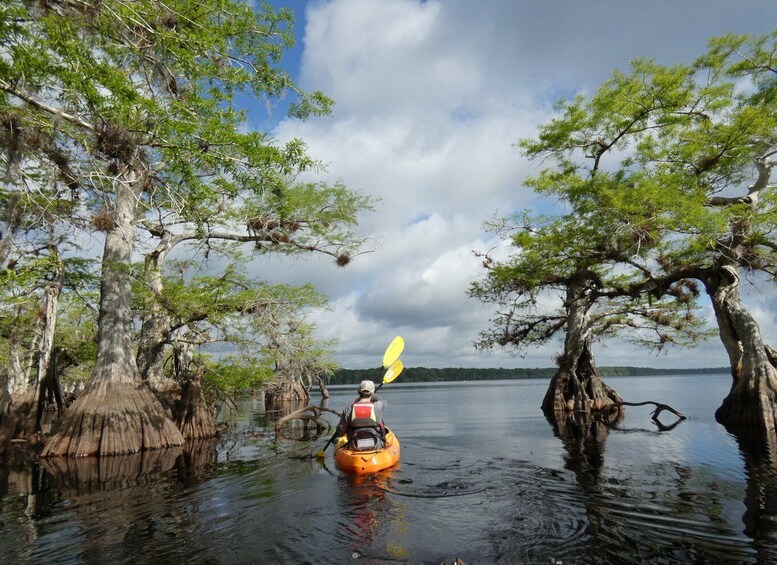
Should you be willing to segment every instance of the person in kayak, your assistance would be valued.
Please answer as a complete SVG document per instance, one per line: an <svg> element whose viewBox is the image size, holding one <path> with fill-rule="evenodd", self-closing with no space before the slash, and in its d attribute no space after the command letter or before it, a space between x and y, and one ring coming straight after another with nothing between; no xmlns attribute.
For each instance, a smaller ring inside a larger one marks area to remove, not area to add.
<svg viewBox="0 0 777 565"><path fill-rule="evenodd" d="M382 448L385 444L385 426L382 418L387 402L375 396L375 383L370 380L363 380L358 387L359 397L343 411L336 430L338 436L347 435L352 448L358 450L373 450Z"/></svg>

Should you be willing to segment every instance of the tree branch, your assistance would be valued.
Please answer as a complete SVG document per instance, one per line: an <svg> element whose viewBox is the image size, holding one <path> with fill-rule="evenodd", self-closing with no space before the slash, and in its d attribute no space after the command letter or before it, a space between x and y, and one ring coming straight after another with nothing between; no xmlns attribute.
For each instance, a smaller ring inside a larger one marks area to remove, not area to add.
<svg viewBox="0 0 777 565"><path fill-rule="evenodd" d="M36 108L44 111L90 131L97 131L94 126L78 117L43 103L13 89L9 84L0 79L0 90L12 95Z"/></svg>

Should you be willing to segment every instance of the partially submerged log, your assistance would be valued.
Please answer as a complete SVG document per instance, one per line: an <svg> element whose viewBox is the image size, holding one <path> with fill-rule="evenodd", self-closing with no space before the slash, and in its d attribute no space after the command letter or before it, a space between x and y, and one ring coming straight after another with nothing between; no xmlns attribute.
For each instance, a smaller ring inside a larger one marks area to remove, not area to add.
<svg viewBox="0 0 777 565"><path fill-rule="evenodd" d="M613 403L593 412L594 417L600 418L609 416L614 411L618 410L623 406L637 406L654 405L655 409L651 414L651 418L659 427L667 428L658 418L661 413L665 411L671 412L678 417L678 422L687 419L684 415L675 409L668 405L654 401L634 402L619 401Z"/></svg>
<svg viewBox="0 0 777 565"><path fill-rule="evenodd" d="M278 419L275 428L276 434L284 438L288 439L290 434L284 430L289 422L293 426L295 422L302 422L302 428L307 429L313 424L318 435L325 431L329 430L331 427L327 420L323 419L323 412L328 412L334 414L339 417L340 413L328 408L313 406L307 406L303 408L295 411Z"/></svg>

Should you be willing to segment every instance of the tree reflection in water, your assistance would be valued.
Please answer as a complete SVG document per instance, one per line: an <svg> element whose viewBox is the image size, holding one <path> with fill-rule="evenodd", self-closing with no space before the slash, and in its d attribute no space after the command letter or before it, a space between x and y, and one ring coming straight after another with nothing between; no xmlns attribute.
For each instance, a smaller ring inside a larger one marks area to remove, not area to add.
<svg viewBox="0 0 777 565"><path fill-rule="evenodd" d="M592 417L590 413L579 412L571 415L546 413L547 418L553 429L554 435L562 441L566 451L565 466L576 475L578 483L583 487L593 487L598 485L604 460L605 442L609 432L608 425L602 421ZM622 421L624 412L620 411L611 415L610 425Z"/></svg>
<svg viewBox="0 0 777 565"><path fill-rule="evenodd" d="M216 440L197 440L183 446L124 455L76 458L60 457L21 462L8 468L2 477L2 490L26 497L26 540L44 539L47 529L45 517L54 512L67 516L71 535L66 538L59 537L54 546L41 542L39 559L44 561L66 550L63 545L78 547L79 558L86 561L97 560L108 551L120 548L135 548L130 551L136 556L143 553L143 546L151 544L158 519L155 512L172 493L199 482L217 458Z"/></svg>
<svg viewBox="0 0 777 565"><path fill-rule="evenodd" d="M586 528L588 556L592 561L617 559L636 554L644 556L647 547L655 559L694 561L706 563L741 562L777 563L777 435L727 429L738 441L747 477L745 492L744 532L752 541L753 553L749 554L730 545L739 537L735 526L724 519L728 504L725 485L715 486L717 480L703 471L671 462L651 462L648 458L631 466L617 460L605 468L605 445L610 433L634 433L658 435L671 431L680 421L667 425L655 421L657 430L614 428L584 414L564 417L547 417L555 436L561 440L566 451L565 467L573 472L579 486L588 524ZM654 531L660 531L661 546L652 536ZM652 482L637 477L631 473L652 477ZM636 485L646 485L640 491Z"/></svg>
<svg viewBox="0 0 777 565"><path fill-rule="evenodd" d="M743 516L744 533L751 538L760 563L777 563L777 435L773 429L765 433L758 430L727 427L727 429L737 440L744 462L747 479L744 502L746 510Z"/></svg>

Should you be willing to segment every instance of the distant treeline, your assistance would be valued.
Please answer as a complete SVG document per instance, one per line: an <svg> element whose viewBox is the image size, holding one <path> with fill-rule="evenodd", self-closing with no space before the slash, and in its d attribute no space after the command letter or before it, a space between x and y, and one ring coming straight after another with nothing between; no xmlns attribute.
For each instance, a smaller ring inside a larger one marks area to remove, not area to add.
<svg viewBox="0 0 777 565"><path fill-rule="evenodd" d="M397 380L403 382L429 382L495 380L514 379L549 378L556 372L557 368L516 368L512 369L498 368L479 369L475 368L440 368L406 367ZM607 366L598 368L602 377L617 376L643 376L656 375L727 373L731 370L727 367L682 369L661 369L641 367L619 366ZM338 369L330 379L329 384L356 384L366 379L380 381L382 373L379 369Z"/></svg>

